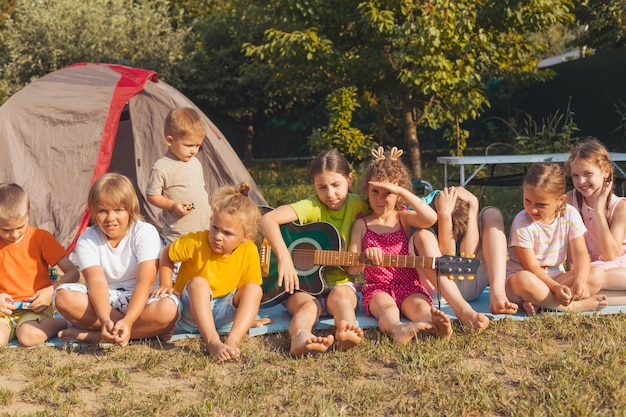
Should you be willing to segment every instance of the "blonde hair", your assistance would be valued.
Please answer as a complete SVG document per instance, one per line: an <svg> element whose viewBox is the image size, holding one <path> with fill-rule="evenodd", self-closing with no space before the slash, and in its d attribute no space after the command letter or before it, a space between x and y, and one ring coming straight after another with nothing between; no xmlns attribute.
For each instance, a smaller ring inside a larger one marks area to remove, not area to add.
<svg viewBox="0 0 626 417"><path fill-rule="evenodd" d="M374 176L380 181L386 181L396 183L400 186L412 192L413 188L412 183L412 176L410 172L403 162L399 158L403 152L394 147L386 157L382 147L379 147L378 150L373 150L371 154L375 155L366 168L364 181L362 185L362 192L366 200L368 199L369 182ZM402 210L402 200L398 198L395 209Z"/></svg>
<svg viewBox="0 0 626 417"><path fill-rule="evenodd" d="M584 161L599 168L600 170L608 172L607 181L613 181L614 177L614 171L609 152L604 145L595 138L588 137L577 143L570 151L568 159L565 165L568 173L571 173L571 164L577 161ZM578 210L582 212L582 203L584 198L578 190L574 190L578 206ZM608 220L609 217L610 197L606 199L605 215Z"/></svg>
<svg viewBox="0 0 626 417"><path fill-rule="evenodd" d="M213 195L210 202L211 208L214 213L226 213L230 215L241 223L246 238L250 240L256 240L260 233L259 226L259 222L261 215L259 208L248 195L251 188L249 183L245 182L241 182L236 186L225 186L218 189Z"/></svg>
<svg viewBox="0 0 626 417"><path fill-rule="evenodd" d="M138 220L144 220L140 213L140 208L138 199L133 184L126 176L116 173L107 173L97 179L91 187L88 196L88 208L91 216L95 218L98 208L102 206L113 207L123 207L129 214L129 225Z"/></svg>
<svg viewBox="0 0 626 417"><path fill-rule="evenodd" d="M170 111L165 120L164 127L164 133L166 137L170 136L174 139L182 139L188 137L204 137L206 134L206 128L201 116L194 108L188 107L180 107Z"/></svg>
<svg viewBox="0 0 626 417"><path fill-rule="evenodd" d="M14 183L4 183L0 185L0 219L8 221L14 221L19 219L28 214L30 207L30 203L28 195L22 187Z"/></svg>
<svg viewBox="0 0 626 417"><path fill-rule="evenodd" d="M525 175L522 186L526 185L553 195L556 200L560 199L566 192L566 177L564 171L560 165L552 163L536 163L531 166ZM557 209L557 215L559 216L565 214L566 205L563 201Z"/></svg>

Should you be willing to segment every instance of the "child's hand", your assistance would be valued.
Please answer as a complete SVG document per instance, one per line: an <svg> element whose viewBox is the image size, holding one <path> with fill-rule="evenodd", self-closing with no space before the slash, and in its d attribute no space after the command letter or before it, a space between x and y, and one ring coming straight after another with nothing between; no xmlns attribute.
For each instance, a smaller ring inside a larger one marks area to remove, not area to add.
<svg viewBox="0 0 626 417"><path fill-rule="evenodd" d="M374 265L380 265L383 261L383 253L381 249L377 247L368 247L370 248L366 248L364 252L367 259L371 261Z"/></svg>
<svg viewBox="0 0 626 417"><path fill-rule="evenodd" d="M102 323L101 333L104 340L111 340L121 346L126 346L130 338L130 328L124 321L124 319L119 320L116 324L110 319Z"/></svg>
<svg viewBox="0 0 626 417"><path fill-rule="evenodd" d="M571 303L572 299L572 295L571 290L568 286L564 285L558 285L551 290L559 302L560 305L567 306Z"/></svg>
<svg viewBox="0 0 626 417"><path fill-rule="evenodd" d="M596 208L602 207L600 208L605 208L607 199L609 199L613 189L613 181L608 179L604 181L600 192L594 195L595 203Z"/></svg>
<svg viewBox="0 0 626 417"><path fill-rule="evenodd" d="M13 304L13 300L11 296L5 293L1 293L0 296L0 317L8 316L12 314L12 312L17 309L16 308Z"/></svg>
<svg viewBox="0 0 626 417"><path fill-rule="evenodd" d="M125 319L121 319L115 324L111 332L116 343L123 347L128 345L130 339L131 333L131 327L126 323Z"/></svg>
<svg viewBox="0 0 626 417"><path fill-rule="evenodd" d="M175 290L171 287L159 287L153 291L151 295L152 298L160 298L167 295L171 295L173 294L177 296L178 297L180 297L180 294Z"/></svg>
<svg viewBox="0 0 626 417"><path fill-rule="evenodd" d="M436 210L440 215L444 215L451 216L455 206L458 196L458 189L454 187L445 187L437 196L435 200L435 206Z"/></svg>
<svg viewBox="0 0 626 417"><path fill-rule="evenodd" d="M42 312L51 305L52 301L52 297L54 293L54 287L51 285L36 292L33 297L29 300L31 304L30 303L29 309L33 310L33 311L38 313Z"/></svg>
<svg viewBox="0 0 626 417"><path fill-rule="evenodd" d="M299 289L299 278L296 271L292 261L289 258L289 262L282 261L278 263L278 277L277 284L279 288L284 282L284 290L290 294L293 294L294 291Z"/></svg>
<svg viewBox="0 0 626 417"><path fill-rule="evenodd" d="M113 328L114 330L115 323L109 317L109 319L102 321L101 319L101 333L104 341L105 340L110 340L114 339L113 332Z"/></svg>
<svg viewBox="0 0 626 417"><path fill-rule="evenodd" d="M380 188L393 194L399 194L404 191L408 191L405 188L387 181L380 182L370 181L367 183L373 186Z"/></svg>
<svg viewBox="0 0 626 417"><path fill-rule="evenodd" d="M176 201L173 206L172 211L181 216L183 216L189 213L193 210L194 205L191 203L183 201Z"/></svg>
<svg viewBox="0 0 626 417"><path fill-rule="evenodd" d="M572 301L584 299L588 298L591 296L589 288L587 284L586 283L582 283L577 280L575 280L572 285L571 289L572 293Z"/></svg>

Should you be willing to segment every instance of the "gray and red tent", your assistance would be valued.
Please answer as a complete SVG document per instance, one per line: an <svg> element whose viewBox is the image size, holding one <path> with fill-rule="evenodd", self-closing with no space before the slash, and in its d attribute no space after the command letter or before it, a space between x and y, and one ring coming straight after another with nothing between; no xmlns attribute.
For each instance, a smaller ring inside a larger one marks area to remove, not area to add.
<svg viewBox="0 0 626 417"><path fill-rule="evenodd" d="M29 194L32 206L30 224L49 231L71 252L78 236L88 225L90 219L86 204L89 187L95 179L107 172L118 172L128 176L134 182L140 201L143 215L160 229L159 210L146 202L145 190L152 164L166 152L163 130L164 119L171 109L181 106L197 107L181 93L158 78L154 71L107 64L79 63L51 73L33 82L9 98L0 108L0 182L14 182L20 184ZM266 204L253 180L227 140L214 124L203 114L207 132L201 151L197 156L203 164L206 185L209 196L218 186L248 181L254 187L251 196L258 204Z"/></svg>

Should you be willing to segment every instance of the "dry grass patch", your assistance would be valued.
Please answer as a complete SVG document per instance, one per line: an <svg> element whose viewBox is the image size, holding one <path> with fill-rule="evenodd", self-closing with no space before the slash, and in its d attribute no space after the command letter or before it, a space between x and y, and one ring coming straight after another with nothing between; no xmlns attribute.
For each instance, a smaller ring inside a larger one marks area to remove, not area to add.
<svg viewBox="0 0 626 417"><path fill-rule="evenodd" d="M239 416L243 415L340 416L418 415L423 416L535 416L544 415L609 416L626 414L626 322L623 315L567 315L495 322L482 334L455 325L455 333L450 343L426 336L405 346L397 346L376 330L366 330L363 343L352 350L294 359L288 355L288 339L285 334L264 335L246 339L242 347L242 358L228 363L216 363L204 354L199 338L163 345L151 340L126 347L32 348L5 348L0 356L0 416Z"/></svg>

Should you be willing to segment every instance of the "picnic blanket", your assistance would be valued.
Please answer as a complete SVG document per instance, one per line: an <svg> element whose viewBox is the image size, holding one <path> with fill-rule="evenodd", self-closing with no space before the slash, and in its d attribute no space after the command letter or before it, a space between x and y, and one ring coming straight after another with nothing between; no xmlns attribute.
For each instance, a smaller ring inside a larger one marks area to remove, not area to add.
<svg viewBox="0 0 626 417"><path fill-rule="evenodd" d="M273 320L273 323L259 327L253 328L249 330L249 336L255 336L273 333L286 332L288 329L291 317L281 304L272 307L260 309L258 317L261 318L267 317ZM523 311L519 311L514 315L495 315L489 312L489 296L487 288L478 298L470 303L474 310L485 315L492 320L500 320L506 318L517 320L527 319L529 317ZM359 303L359 308L357 312L357 324L363 328L377 328L377 320L371 317L367 316ZM626 305L619 305L617 306L608 306L604 309L598 312L581 313L584 314L611 314L626 313ZM196 338L200 335L193 333L187 333L177 326L171 341L183 340L187 338ZM322 317L314 329L321 330L334 326L334 322L332 317ZM62 341L58 338L54 337L44 344L48 346L79 346L79 343L67 343ZM458 320L450 306L443 299L441 302L441 310L450 316L452 320ZM221 334L227 334L230 330L230 326L226 326L217 330ZM9 343L9 346L20 346L15 339ZM539 314L562 314L553 312L545 312ZM436 307L438 307L438 302L436 298L434 301Z"/></svg>

